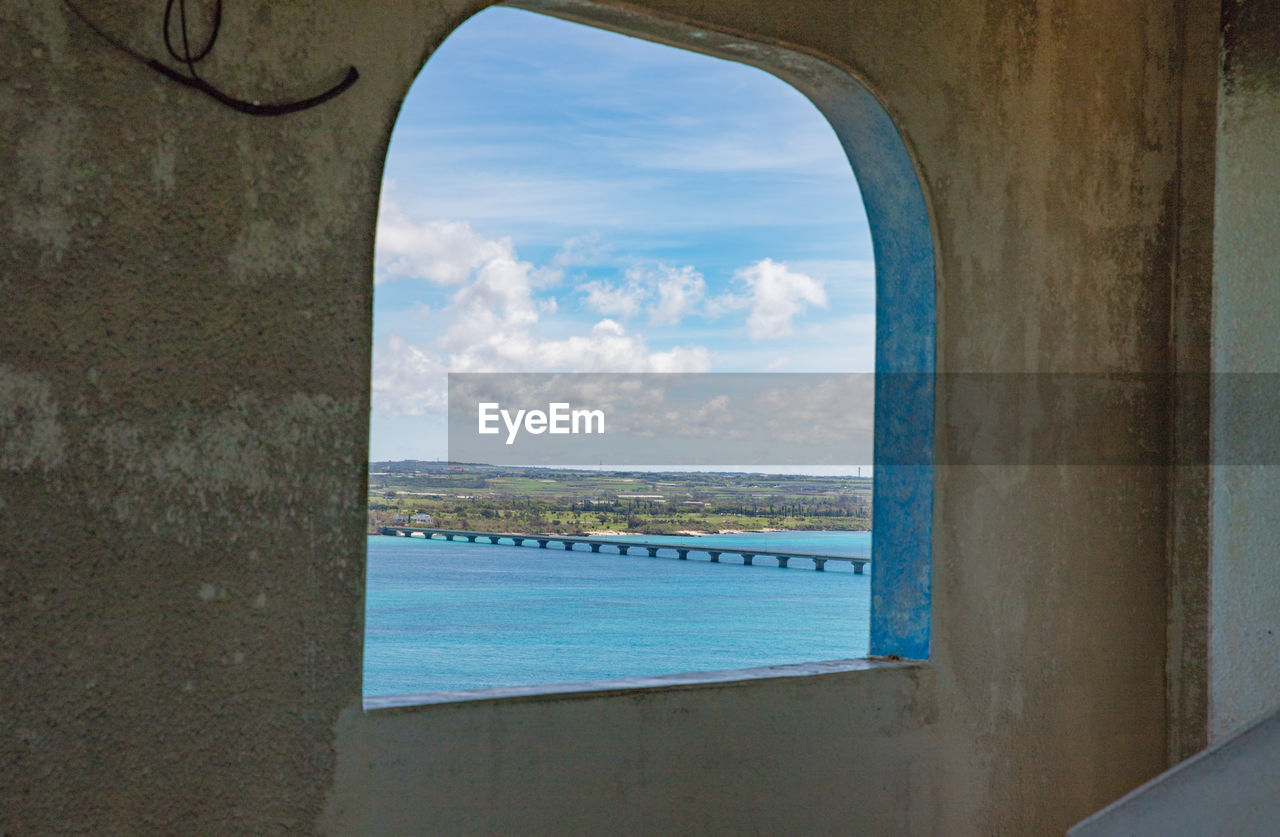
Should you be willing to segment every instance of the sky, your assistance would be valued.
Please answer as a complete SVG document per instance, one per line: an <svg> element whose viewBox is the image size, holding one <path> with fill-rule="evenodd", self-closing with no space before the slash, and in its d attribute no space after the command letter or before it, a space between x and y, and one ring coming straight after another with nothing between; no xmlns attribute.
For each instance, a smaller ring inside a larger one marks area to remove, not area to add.
<svg viewBox="0 0 1280 837"><path fill-rule="evenodd" d="M461 25L430 58L403 104L391 141L384 176L376 245L371 460L446 458L446 372L871 372L874 367L874 274L868 226L854 176L830 126L809 101L785 83L754 68L513 9L490 8Z"/></svg>

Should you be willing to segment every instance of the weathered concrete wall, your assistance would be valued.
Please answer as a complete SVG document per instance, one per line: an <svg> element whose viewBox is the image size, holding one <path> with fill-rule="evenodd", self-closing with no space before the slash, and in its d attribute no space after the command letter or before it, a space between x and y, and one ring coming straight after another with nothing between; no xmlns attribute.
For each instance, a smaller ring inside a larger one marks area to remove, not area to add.
<svg viewBox="0 0 1280 837"><path fill-rule="evenodd" d="M1214 233L1213 371L1221 373L1215 390L1214 411L1216 459L1212 497L1211 634L1211 734L1216 739L1280 706L1280 550L1277 537L1280 470L1274 443L1252 451L1241 446L1240 433L1259 421L1275 426L1275 412L1261 417L1242 403L1249 384L1241 373L1280 373L1280 242L1274 232L1280 228L1280 158L1275 149L1280 130L1280 10L1274 3L1228 0L1223 5L1222 68L1218 127Z"/></svg>
<svg viewBox="0 0 1280 837"><path fill-rule="evenodd" d="M359 691L363 576L361 509L367 423L372 240L382 145L393 115L392 95L349 96L329 109L277 120L247 118L178 86L105 45L57 3L6 1L0 4L0 122L2 126L0 236L0 550L3 554L3 627L0 636L0 831L20 834L62 829L107 833L301 830L314 823L334 767L332 724ZM377 36L354 8L231 4L207 77L250 97L289 97L319 78L328 82L352 51L374 52ZM162 3L124 2L80 4L110 32L159 57ZM366 91L390 86L373 71ZM411 56L395 75L413 72Z"/></svg>
<svg viewBox="0 0 1280 837"><path fill-rule="evenodd" d="M1181 465L1171 470L1169 509L1168 654L1166 665L1170 763L1177 762L1202 749L1208 743L1208 629L1211 456L1211 343L1214 145L1207 137L1216 134L1220 11L1216 3L1194 3L1183 6L1182 85L1177 244L1171 303L1171 371L1175 376L1172 407L1173 459Z"/></svg>
<svg viewBox="0 0 1280 837"><path fill-rule="evenodd" d="M1165 640L1169 476L1158 468L942 467L935 482L933 658L929 665L661 693L450 706L367 715L359 710L372 243L381 165L396 109L427 52L482 2L231 3L206 77L250 99L306 95L357 65L359 84L323 108L279 119L243 117L162 78L104 45L56 4L0 0L0 121L0 235L0 540L4 572L0 672L0 830L274 832L321 828L357 834L376 824L414 832L771 831L854 833L1049 833L1061 830L1166 766ZM1180 150L1198 144L1181 118L1184 15L1160 2L822 2L645 0L629 8L806 51L856 73L881 95L917 158L939 245L939 367L945 371L1167 371L1180 223ZM156 2L112 0L84 5L97 21L150 56L163 55ZM971 416L943 400L937 412L941 446L960 444L973 430ZM1071 405L1046 404L1045 427L1073 427ZM1167 433L1167 416L1146 416L1155 435Z"/></svg>
<svg viewBox="0 0 1280 837"><path fill-rule="evenodd" d="M909 664L868 664L865 672L601 697L443 705L344 717L339 729L342 754L325 824L349 834L471 833L512 834L819 834L838 828L842 833L917 834L932 831L937 813L936 772L931 768L933 704L931 672ZM900 804L881 804L896 796Z"/></svg>

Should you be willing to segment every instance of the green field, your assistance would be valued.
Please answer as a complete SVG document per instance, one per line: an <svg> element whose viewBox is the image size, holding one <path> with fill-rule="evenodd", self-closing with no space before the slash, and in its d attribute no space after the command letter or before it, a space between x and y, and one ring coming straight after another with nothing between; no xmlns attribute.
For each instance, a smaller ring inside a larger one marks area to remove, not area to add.
<svg viewBox="0 0 1280 837"><path fill-rule="evenodd" d="M871 479L867 477L827 477L739 473L591 471L501 467L441 462L404 461L371 463L369 477L369 530L421 513L430 516L433 527L503 532L581 533L591 531L621 531L654 534L700 531L783 529L828 530L867 530L871 528Z"/></svg>

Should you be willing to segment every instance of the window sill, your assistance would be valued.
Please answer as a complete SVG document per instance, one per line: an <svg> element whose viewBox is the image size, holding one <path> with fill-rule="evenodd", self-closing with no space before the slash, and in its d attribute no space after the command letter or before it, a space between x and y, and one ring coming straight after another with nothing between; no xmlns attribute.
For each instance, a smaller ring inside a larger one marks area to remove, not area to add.
<svg viewBox="0 0 1280 837"><path fill-rule="evenodd" d="M844 674L849 672L924 667L927 661L876 658L861 658L719 671L686 673L614 680L454 691L443 691L381 696L367 696L362 700L365 712L414 708L424 706L489 701L530 701L660 692L752 684L761 682Z"/></svg>

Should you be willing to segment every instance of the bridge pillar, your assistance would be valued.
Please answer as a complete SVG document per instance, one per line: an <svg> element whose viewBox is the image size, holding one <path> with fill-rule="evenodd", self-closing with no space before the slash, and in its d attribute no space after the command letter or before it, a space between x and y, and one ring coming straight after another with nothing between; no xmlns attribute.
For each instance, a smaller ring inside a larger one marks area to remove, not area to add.
<svg viewBox="0 0 1280 837"><path fill-rule="evenodd" d="M601 544L597 543L591 543L590 546L592 552L597 553L600 551Z"/></svg>
<svg viewBox="0 0 1280 837"><path fill-rule="evenodd" d="M717 551L708 551L708 555L710 556L710 562L714 563L718 563L720 558L721 552Z"/></svg>
<svg viewBox="0 0 1280 837"><path fill-rule="evenodd" d="M741 553L744 565L749 566L753 565L754 554L750 553Z"/></svg>
<svg viewBox="0 0 1280 837"><path fill-rule="evenodd" d="M539 548L546 549L548 543L548 539L537 539Z"/></svg>
<svg viewBox="0 0 1280 837"><path fill-rule="evenodd" d="M790 558L785 556L775 556L778 563L779 568L787 568Z"/></svg>
<svg viewBox="0 0 1280 837"><path fill-rule="evenodd" d="M854 574L864 574L864 566L865 562L853 562Z"/></svg>
<svg viewBox="0 0 1280 837"><path fill-rule="evenodd" d="M498 544L501 539L496 536L490 536L487 541L491 544Z"/></svg>
<svg viewBox="0 0 1280 837"><path fill-rule="evenodd" d="M566 551L572 551L575 545L573 541L566 540L562 541L563 546Z"/></svg>
<svg viewBox="0 0 1280 837"><path fill-rule="evenodd" d="M654 547L650 546L651 547L646 547L649 557L656 557L657 555L658 547Z"/></svg>
<svg viewBox="0 0 1280 837"><path fill-rule="evenodd" d="M678 549L678 560L687 560L687 556L689 551L688 549Z"/></svg>
<svg viewBox="0 0 1280 837"><path fill-rule="evenodd" d="M821 572L825 570L826 559L814 558L813 561L815 565L815 571Z"/></svg>
<svg viewBox="0 0 1280 837"><path fill-rule="evenodd" d="M468 535L467 538L468 542L473 543L477 542L476 541L478 536L474 535Z"/></svg>

